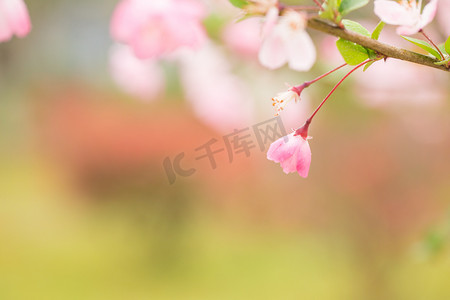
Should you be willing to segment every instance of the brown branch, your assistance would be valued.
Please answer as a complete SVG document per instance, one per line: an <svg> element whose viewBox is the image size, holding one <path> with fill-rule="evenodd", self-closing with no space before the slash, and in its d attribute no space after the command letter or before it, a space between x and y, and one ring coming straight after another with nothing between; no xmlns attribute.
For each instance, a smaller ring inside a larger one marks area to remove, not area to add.
<svg viewBox="0 0 450 300"><path fill-rule="evenodd" d="M307 27L342 38L360 45L364 47L369 48L384 56L406 61L438 69L449 72L450 70L446 67L442 65L437 65L434 63L439 61L424 55L382 43L378 41L351 31L346 30L339 27L338 26L316 18L312 18L308 20Z"/></svg>

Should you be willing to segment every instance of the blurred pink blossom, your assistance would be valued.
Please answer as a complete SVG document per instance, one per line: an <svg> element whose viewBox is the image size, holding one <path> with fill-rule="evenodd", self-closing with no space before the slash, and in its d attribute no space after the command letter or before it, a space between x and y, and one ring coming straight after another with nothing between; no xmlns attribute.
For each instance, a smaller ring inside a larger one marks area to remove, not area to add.
<svg viewBox="0 0 450 300"><path fill-rule="evenodd" d="M0 0L0 42L7 41L11 39L13 35L20 37L24 37L30 32L31 28L31 24L30 19L26 5L22 0Z"/></svg>
<svg viewBox="0 0 450 300"><path fill-rule="evenodd" d="M153 57L173 51L181 47L185 46L193 48L198 48L206 38L205 32L201 22L205 15L205 9L198 1L192 0L122 0L115 9L111 22L111 34L114 39L120 42L130 45L138 58L144 59Z"/></svg>
<svg viewBox="0 0 450 300"><path fill-rule="evenodd" d="M438 0L431 0L427 5L426 4L421 14L422 6L422 0L417 1L415 0L402 0L399 2L387 0L375 0L374 6L375 14L385 23L399 26L396 31L400 35L411 35L416 33L430 23L433 19L436 13L437 9Z"/></svg>
<svg viewBox="0 0 450 300"><path fill-rule="evenodd" d="M148 100L154 98L157 94L161 92L164 87L164 75L162 71L153 60L142 60L137 58L128 46L117 44L112 47L110 51L110 71L113 78L118 85L126 92L143 100Z"/></svg>
<svg viewBox="0 0 450 300"><path fill-rule="evenodd" d="M320 50L319 53L321 54L319 57L322 63L326 64L327 65L336 65L343 62L343 59L339 51L336 46L336 42L338 38L330 35L326 35L320 42L319 46Z"/></svg>
<svg viewBox="0 0 450 300"><path fill-rule="evenodd" d="M394 59L389 59L385 62L381 61L377 62L372 66L361 76L356 77L358 95L370 106L379 107L394 107L400 105L423 107L440 106L445 98L444 82L440 81L440 74L429 68Z"/></svg>
<svg viewBox="0 0 450 300"><path fill-rule="evenodd" d="M442 0L439 2L438 11L438 20L440 24L442 29L444 30L444 35L445 33L448 37L450 34L450 18L449 14L450 10L450 0Z"/></svg>
<svg viewBox="0 0 450 300"><path fill-rule="evenodd" d="M311 152L309 144L307 140L308 139L296 134L294 131L292 133L277 140L271 144L267 154L268 159L280 164L286 174L293 172L298 172L299 175L305 178L308 176L311 160Z"/></svg>
<svg viewBox="0 0 450 300"><path fill-rule="evenodd" d="M248 127L252 120L253 112L253 105L251 97L244 83L235 75L231 72L229 64L222 52L217 48L211 44L207 44L202 49L194 53L193 52L185 53L181 58L181 78L184 88L186 98L191 104L196 115L204 122L220 132L227 132L244 127Z"/></svg>
<svg viewBox="0 0 450 300"><path fill-rule="evenodd" d="M263 41L259 53L259 59L262 65L270 69L275 69L280 67L287 63L291 69L299 71L308 71L312 66L316 59L316 51L313 43L309 35L305 30L306 24L306 19L304 15L288 9L282 16L279 16L279 10L274 7L269 10L266 16L266 21L263 30Z"/></svg>
<svg viewBox="0 0 450 300"><path fill-rule="evenodd" d="M237 53L243 56L251 58L256 57L260 47L260 38L261 24L259 20L255 18L251 18L240 22L235 22L228 24L225 28L223 32L223 39L227 46Z"/></svg>

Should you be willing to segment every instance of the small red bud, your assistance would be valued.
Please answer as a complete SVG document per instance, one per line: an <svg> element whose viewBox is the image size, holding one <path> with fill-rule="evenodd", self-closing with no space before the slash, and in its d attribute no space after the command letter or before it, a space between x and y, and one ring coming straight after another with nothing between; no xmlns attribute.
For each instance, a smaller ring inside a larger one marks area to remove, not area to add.
<svg viewBox="0 0 450 300"><path fill-rule="evenodd" d="M311 122L311 119L307 119L304 125L296 130L294 134L294 136L300 135L302 137L306 140L308 136L308 132L309 126Z"/></svg>

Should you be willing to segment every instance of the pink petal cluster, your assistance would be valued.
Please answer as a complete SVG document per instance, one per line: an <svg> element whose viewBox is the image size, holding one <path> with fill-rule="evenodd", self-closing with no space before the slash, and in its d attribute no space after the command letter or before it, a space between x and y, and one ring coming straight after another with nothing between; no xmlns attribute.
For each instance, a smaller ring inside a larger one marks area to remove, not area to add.
<svg viewBox="0 0 450 300"><path fill-rule="evenodd" d="M415 0L402 0L398 2L387 0L376 0L374 4L374 10L376 15L385 23L399 26L396 31L400 35L411 35L417 33L432 21L436 13L437 9L438 0L431 0L424 8L422 12L422 0L417 1Z"/></svg>
<svg viewBox="0 0 450 300"><path fill-rule="evenodd" d="M185 46L193 48L199 47L205 39L206 35L201 22L205 15L204 7L198 2L194 0L122 0L116 8L113 15L111 23L111 32L112 36L116 41L127 44L132 47L137 57L143 59L150 58L174 51L178 48Z"/></svg>
<svg viewBox="0 0 450 300"><path fill-rule="evenodd" d="M286 174L293 172L298 172L299 175L305 178L308 176L311 160L311 151L307 139L293 132L292 133L275 141L271 144L267 154L268 159L280 164Z"/></svg>
<svg viewBox="0 0 450 300"><path fill-rule="evenodd" d="M7 41L11 39L13 35L20 37L24 37L30 32L31 28L31 24L30 19L26 5L22 0L0 0L0 42Z"/></svg>
<svg viewBox="0 0 450 300"><path fill-rule="evenodd" d="M158 66L155 60L142 60L137 58L129 46L117 44L112 47L110 51L110 60L109 58L110 72L112 77L119 87L123 89L126 92L143 100L151 100L163 90L165 84L163 71Z"/></svg>
<svg viewBox="0 0 450 300"><path fill-rule="evenodd" d="M267 13L266 20L263 30L263 41L259 53L259 60L262 65L270 69L275 69L280 67L287 63L291 69L299 71L308 71L313 65L316 59L316 51L312 41L305 29L306 25L306 17L301 13L290 10L286 10L281 17L279 11L276 7L272 7Z"/></svg>

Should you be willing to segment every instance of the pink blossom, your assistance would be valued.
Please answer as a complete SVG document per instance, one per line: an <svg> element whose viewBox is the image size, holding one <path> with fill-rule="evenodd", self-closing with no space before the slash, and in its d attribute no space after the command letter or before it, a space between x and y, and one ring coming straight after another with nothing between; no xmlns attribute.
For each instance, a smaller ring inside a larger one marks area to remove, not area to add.
<svg viewBox="0 0 450 300"><path fill-rule="evenodd" d="M223 52L217 47L210 43L206 43L204 47L195 53L186 51L180 58L181 62L181 67L180 74L186 97L198 118L218 131L226 133L238 128L246 127L252 120L254 109L251 95L247 86L243 83L241 79L231 72L230 65Z"/></svg>
<svg viewBox="0 0 450 300"><path fill-rule="evenodd" d="M138 58L150 58L174 51L178 48L185 46L193 48L199 47L205 39L206 35L203 27L201 21L205 14L204 7L198 2L194 0L122 0L116 8L113 15L111 23L111 33L113 38L119 42L130 45Z"/></svg>
<svg viewBox="0 0 450 300"><path fill-rule="evenodd" d="M223 35L223 39L227 46L240 55L245 56L251 58L256 57L260 47L260 29L261 25L259 20L256 18L252 18L239 22L234 22L227 25L224 30Z"/></svg>
<svg viewBox="0 0 450 300"><path fill-rule="evenodd" d="M402 0L398 2L386 0L376 0L374 8L376 15L385 23L399 26L396 31L400 35L411 35L416 33L430 23L433 19L436 13L437 9L438 0L431 0L427 5L426 4L421 14L422 4L422 0L417 1L415 0Z"/></svg>
<svg viewBox="0 0 450 300"><path fill-rule="evenodd" d="M164 75L162 71L153 60L142 60L137 58L128 46L119 44L113 46L110 51L110 69L111 75L115 81L124 91L141 99L146 100L154 98L164 88Z"/></svg>
<svg viewBox="0 0 450 300"><path fill-rule="evenodd" d="M400 60L389 59L385 62L381 61L377 62L368 69L363 76L355 77L357 90L360 99L364 101L368 106L391 109L410 107L422 108L431 107L440 107L444 102L446 96L445 89L445 75L439 73L429 68L422 66L405 62Z"/></svg>
<svg viewBox="0 0 450 300"><path fill-rule="evenodd" d="M31 28L31 24L30 19L26 5L22 0L0 0L0 42L7 41L11 39L13 35L20 37L24 37L30 32Z"/></svg>
<svg viewBox="0 0 450 300"><path fill-rule="evenodd" d="M268 12L266 16L266 22L263 29L263 41L259 53L259 60L262 65L270 69L275 69L280 67L287 63L291 69L299 71L308 71L312 66L316 59L316 51L313 43L309 35L305 30L306 24L306 19L303 14L290 10L285 11L282 16L279 16L279 10L273 6Z"/></svg>
<svg viewBox="0 0 450 300"><path fill-rule="evenodd" d="M271 144L267 154L268 159L280 164L286 174L293 172L298 172L299 175L305 178L308 176L311 160L311 152L309 144L307 140L308 139L296 134L294 131L292 133L275 141Z"/></svg>

